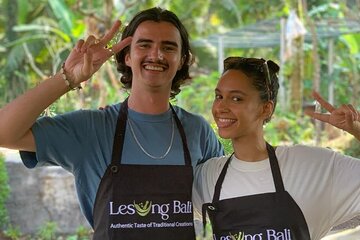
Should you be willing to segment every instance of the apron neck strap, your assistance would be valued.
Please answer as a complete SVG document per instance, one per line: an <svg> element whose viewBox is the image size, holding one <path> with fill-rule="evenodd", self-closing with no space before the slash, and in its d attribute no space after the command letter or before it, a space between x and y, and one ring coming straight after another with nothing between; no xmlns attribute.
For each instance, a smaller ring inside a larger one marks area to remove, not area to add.
<svg viewBox="0 0 360 240"><path fill-rule="evenodd" d="M220 195L222 184L224 180L226 173L232 157L235 154L233 153L232 153L227 160L220 174L216 183L214 191L213 200L212 202L217 201L220 199Z"/></svg>
<svg viewBox="0 0 360 240"><path fill-rule="evenodd" d="M118 116L115 133L113 144L112 153L112 162L111 160L112 165L116 165L120 157L120 161L121 163L121 158L123 148L123 144L125 136L125 131L127 122L128 114L128 98L126 98L124 102L121 105Z"/></svg>
<svg viewBox="0 0 360 240"><path fill-rule="evenodd" d="M185 165L190 166L192 165L191 160L190 152L188 148L186 136L185 132L180 120L177 115L172 105L170 103L170 107L172 111L173 118L174 118L178 129L181 137L183 148L184 157L185 161Z"/></svg>
<svg viewBox="0 0 360 240"><path fill-rule="evenodd" d="M275 188L277 192L281 192L285 191L278 162L275 152L275 150L270 144L266 142L266 146L269 158L271 170L272 172ZM213 198L213 202L219 201L220 197L220 194L223 182L229 165L234 154L233 152L227 160L219 176L215 186Z"/></svg>
<svg viewBox="0 0 360 240"><path fill-rule="evenodd" d="M275 187L277 192L284 192L285 190L284 185L282 179L281 173L277 158L276 156L274 147L270 145L270 144L266 142L266 145L269 157L271 169L274 181Z"/></svg>

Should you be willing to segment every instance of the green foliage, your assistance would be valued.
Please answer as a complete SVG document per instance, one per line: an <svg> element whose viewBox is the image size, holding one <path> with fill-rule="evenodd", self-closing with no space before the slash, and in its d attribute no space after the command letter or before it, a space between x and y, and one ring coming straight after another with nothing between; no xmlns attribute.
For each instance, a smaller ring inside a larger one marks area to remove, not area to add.
<svg viewBox="0 0 360 240"><path fill-rule="evenodd" d="M37 236L37 240L55 240L56 238L56 231L58 230L57 223L55 222L46 222L39 230L36 235Z"/></svg>
<svg viewBox="0 0 360 240"><path fill-rule="evenodd" d="M201 234L198 234L200 235L196 237L196 240L213 240L214 238L213 239L212 227L209 221L209 219L207 219L207 223L204 230L202 230ZM205 237L204 237L202 232L205 231Z"/></svg>
<svg viewBox="0 0 360 240"><path fill-rule="evenodd" d="M10 188L8 184L8 176L4 157L0 152L0 229L4 228L8 222L8 213L5 205L9 195L10 189Z"/></svg>
<svg viewBox="0 0 360 240"><path fill-rule="evenodd" d="M186 109L190 111L201 115L209 122L213 122L212 114L211 113L212 103L214 99L214 90L218 80L219 76L218 72L213 72L210 74L203 74L193 79L190 85L183 87L179 95L176 97L178 105L179 105Z"/></svg>
<svg viewBox="0 0 360 240"><path fill-rule="evenodd" d="M349 146L344 149L344 154L360 159L360 145L358 140L354 138L350 141Z"/></svg>
<svg viewBox="0 0 360 240"><path fill-rule="evenodd" d="M224 139L219 136L217 129L216 124L211 124L212 128L213 128L216 135L223 146L224 147L225 155L228 155L232 153L233 152L233 148L232 143L230 139Z"/></svg>
<svg viewBox="0 0 360 240"><path fill-rule="evenodd" d="M286 144L292 144L303 143L312 141L315 130L310 118L298 114L290 113L283 113L278 110L270 122L266 124L264 130L265 134L265 138L269 143L273 145Z"/></svg>
<svg viewBox="0 0 360 240"><path fill-rule="evenodd" d="M90 239L91 231L90 229L83 226L81 226L77 228L76 233L75 235L69 236L65 239L68 240L88 240Z"/></svg>
<svg viewBox="0 0 360 240"><path fill-rule="evenodd" d="M85 240L89 239L89 235L91 230L90 229L83 226L81 226L77 228L76 232L77 240Z"/></svg>
<svg viewBox="0 0 360 240"><path fill-rule="evenodd" d="M7 228L4 232L5 236L11 239L12 240L19 240L22 236L23 235L19 227L17 226L13 227L15 226L11 226Z"/></svg>

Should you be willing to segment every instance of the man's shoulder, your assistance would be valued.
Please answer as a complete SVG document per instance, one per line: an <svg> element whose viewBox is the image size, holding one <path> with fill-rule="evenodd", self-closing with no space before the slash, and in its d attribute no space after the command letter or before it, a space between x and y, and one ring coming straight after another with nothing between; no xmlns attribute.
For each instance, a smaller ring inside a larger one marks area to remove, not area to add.
<svg viewBox="0 0 360 240"><path fill-rule="evenodd" d="M194 120L200 123L207 123L204 117L199 114L191 112L179 106L174 106L174 109L179 118L179 119L184 120Z"/></svg>

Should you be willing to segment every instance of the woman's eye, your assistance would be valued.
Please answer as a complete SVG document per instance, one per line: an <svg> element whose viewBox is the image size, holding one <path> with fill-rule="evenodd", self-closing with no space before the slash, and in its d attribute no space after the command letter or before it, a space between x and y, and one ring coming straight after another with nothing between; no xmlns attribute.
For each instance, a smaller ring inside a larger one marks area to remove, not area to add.
<svg viewBox="0 0 360 240"><path fill-rule="evenodd" d="M233 97L232 100L235 101L241 101L241 98L239 97Z"/></svg>

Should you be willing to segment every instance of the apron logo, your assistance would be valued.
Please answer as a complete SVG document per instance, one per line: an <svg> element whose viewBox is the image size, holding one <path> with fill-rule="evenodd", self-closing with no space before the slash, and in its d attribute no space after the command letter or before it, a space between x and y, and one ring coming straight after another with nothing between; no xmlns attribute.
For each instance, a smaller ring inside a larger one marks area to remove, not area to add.
<svg viewBox="0 0 360 240"><path fill-rule="evenodd" d="M150 214L159 215L162 220L168 220L171 215L180 214L192 214L192 203L189 201L185 202L185 203L178 200L174 200L169 203L157 204L159 203L153 203L152 201L148 201L136 203L134 199L133 203L127 204L117 204L113 202L109 202L109 215L132 215L136 214L142 217L149 216Z"/></svg>
<svg viewBox="0 0 360 240"><path fill-rule="evenodd" d="M232 235L234 234L229 233L231 240L244 240L244 236L245 236L244 232L239 232L239 233Z"/></svg>
<svg viewBox="0 0 360 240"><path fill-rule="evenodd" d="M219 240L292 240L291 230L286 228L285 229L279 230L270 229L266 229L262 232L254 234L245 234L245 232L241 232L233 234L231 233L217 237L218 236L214 235L214 240L218 239Z"/></svg>
<svg viewBox="0 0 360 240"><path fill-rule="evenodd" d="M147 201L144 203L140 203L136 204L134 200L134 206L138 215L142 216L146 216L150 211L152 206L152 202L151 201Z"/></svg>

